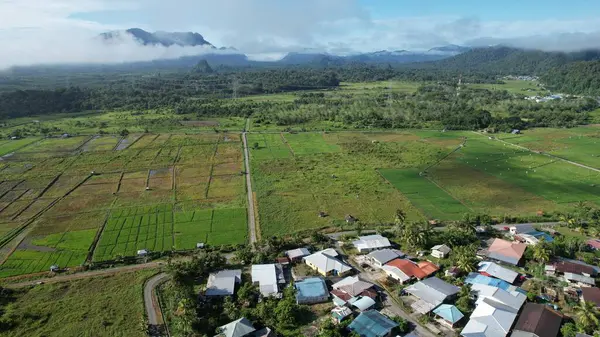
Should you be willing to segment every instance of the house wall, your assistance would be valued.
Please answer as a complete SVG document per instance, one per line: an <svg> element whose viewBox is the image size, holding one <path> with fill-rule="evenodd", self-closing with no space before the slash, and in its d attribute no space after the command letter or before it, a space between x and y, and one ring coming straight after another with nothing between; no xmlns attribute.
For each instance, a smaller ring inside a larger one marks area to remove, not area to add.
<svg viewBox="0 0 600 337"><path fill-rule="evenodd" d="M316 266L307 261L306 260L306 265L307 265L312 269L316 271L321 275L323 276L327 276L325 272L321 270Z"/></svg>
<svg viewBox="0 0 600 337"><path fill-rule="evenodd" d="M440 251L434 250L431 255L437 258L443 259L444 257L445 259L445 255L444 253Z"/></svg>

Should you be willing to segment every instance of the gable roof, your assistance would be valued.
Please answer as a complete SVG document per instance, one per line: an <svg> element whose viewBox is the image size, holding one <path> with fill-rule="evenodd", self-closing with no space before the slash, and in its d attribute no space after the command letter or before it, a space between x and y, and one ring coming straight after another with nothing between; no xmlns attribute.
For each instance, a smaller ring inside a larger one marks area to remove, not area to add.
<svg viewBox="0 0 600 337"><path fill-rule="evenodd" d="M238 270L223 270L216 273L210 273L207 284L207 289L205 293L206 296L224 296L233 295L235 288L235 284L241 282L241 276L242 272L239 268Z"/></svg>
<svg viewBox="0 0 600 337"><path fill-rule="evenodd" d="M488 299L506 306L506 310L510 310L516 313L518 312L525 302L527 298L525 294L515 291L510 292L496 287L480 284L473 284L471 288L477 295L477 299L476 303L481 303Z"/></svg>
<svg viewBox="0 0 600 337"><path fill-rule="evenodd" d="M377 249L382 248L391 247L390 241L386 238L378 234L374 234L376 235L372 235L359 237L359 240L354 241L353 243L356 248L360 250L365 249Z"/></svg>
<svg viewBox="0 0 600 337"><path fill-rule="evenodd" d="M424 280L405 288L405 291L417 297L428 304L427 309L430 311L439 305L450 296L454 295L460 291L460 288L444 281L436 277L432 277Z"/></svg>
<svg viewBox="0 0 600 337"><path fill-rule="evenodd" d="M474 284L481 284L496 287L510 292L515 291L520 292L526 294L526 291L518 287L514 286L507 282L503 280L498 279L488 276L472 272L465 278L465 283Z"/></svg>
<svg viewBox="0 0 600 337"><path fill-rule="evenodd" d="M374 310L369 310L361 313L348 327L349 330L353 331L362 337L381 337L385 336L394 328L398 326L398 324L379 312Z"/></svg>
<svg viewBox="0 0 600 337"><path fill-rule="evenodd" d="M423 279L432 274L440 268L428 261L423 261L418 264L406 259L396 259L387 263L388 266L395 267L402 271L404 274L410 277L415 277L419 279Z"/></svg>
<svg viewBox="0 0 600 337"><path fill-rule="evenodd" d="M451 248L444 244L440 245L437 245L431 248L431 250L436 250L441 252L445 254L449 254L451 252Z"/></svg>
<svg viewBox="0 0 600 337"><path fill-rule="evenodd" d="M333 249L330 248L325 250L317 252L304 258L305 261L315 266L320 270L326 273L335 270L340 274L351 270L352 268L348 265L341 261L336 258L338 256L337 252Z"/></svg>
<svg viewBox="0 0 600 337"><path fill-rule="evenodd" d="M514 329L515 331L512 336L518 337L520 336L555 337L558 335L562 321L563 315L551 309L549 306L541 304L527 303L519 317ZM520 332L527 333L531 334L520 334Z"/></svg>
<svg viewBox="0 0 600 337"><path fill-rule="evenodd" d="M398 250L392 249L384 249L380 250L376 250L368 254L367 256L381 264L384 264L388 262L397 258L401 258L405 256L406 255L402 252Z"/></svg>
<svg viewBox="0 0 600 337"><path fill-rule="evenodd" d="M218 328L217 329L218 334L214 337L241 337L247 335L257 330L253 326L253 324L247 319L245 318L241 318Z"/></svg>
<svg viewBox="0 0 600 337"><path fill-rule="evenodd" d="M464 315L458 308L453 305L446 304L442 304L432 312L441 317L447 321L452 323L453 324L461 320L464 316Z"/></svg>
<svg viewBox="0 0 600 337"><path fill-rule="evenodd" d="M363 296L358 300L352 303L352 307L353 306L357 308L361 311L364 311L372 307L376 304L375 300L370 297L367 296Z"/></svg>
<svg viewBox="0 0 600 337"><path fill-rule="evenodd" d="M275 264L265 264L261 265L252 265L251 271L252 279L252 283L259 283L259 288L261 293L265 296L273 295L278 293L278 277L276 268Z"/></svg>
<svg viewBox="0 0 600 337"><path fill-rule="evenodd" d="M479 263L479 267L478 271L486 273L492 276L505 281L509 283L513 283L515 281L519 274L516 272L507 268L501 266L493 262L485 261Z"/></svg>
<svg viewBox="0 0 600 337"><path fill-rule="evenodd" d="M510 310L505 306L490 299L486 299L480 303L479 303L471 315L470 319L461 332L461 335L465 337L505 337L509 332L517 316L517 313Z"/></svg>
<svg viewBox="0 0 600 337"><path fill-rule="evenodd" d="M290 250L286 252L286 254L290 259L294 259L310 255L310 251L306 248L298 248L296 249Z"/></svg>
<svg viewBox="0 0 600 337"><path fill-rule="evenodd" d="M581 274L596 275L596 270L591 266L585 264L581 264L563 260L554 264L555 268L558 272L565 273Z"/></svg>
<svg viewBox="0 0 600 337"><path fill-rule="evenodd" d="M587 241L587 244L591 247L595 249L600 249L600 240L596 239L591 239Z"/></svg>
<svg viewBox="0 0 600 337"><path fill-rule="evenodd" d="M582 293L584 301L588 301L591 302L596 303L597 306L600 307L600 288L594 287L582 287Z"/></svg>
<svg viewBox="0 0 600 337"><path fill-rule="evenodd" d="M394 275L403 282L405 282L411 279L411 277L407 275L401 270L398 268L394 266L387 265L383 265L382 268L383 270L388 272Z"/></svg>
<svg viewBox="0 0 600 337"><path fill-rule="evenodd" d="M342 291L352 296L356 296L373 287L374 284L360 280L358 276L349 276L336 283L332 285L333 289Z"/></svg>
<svg viewBox="0 0 600 337"><path fill-rule="evenodd" d="M516 265L520 260L526 248L526 245L521 243L514 243L504 240L496 238L488 249L488 257L501 261L512 264Z"/></svg>
<svg viewBox="0 0 600 337"><path fill-rule="evenodd" d="M431 262L427 261L421 261L416 265L428 276L429 276L433 274L439 270L439 267Z"/></svg>
<svg viewBox="0 0 600 337"><path fill-rule="evenodd" d="M581 283L590 285L595 286L595 279L591 277L586 276L572 273L564 273L564 278L569 281L573 281Z"/></svg>

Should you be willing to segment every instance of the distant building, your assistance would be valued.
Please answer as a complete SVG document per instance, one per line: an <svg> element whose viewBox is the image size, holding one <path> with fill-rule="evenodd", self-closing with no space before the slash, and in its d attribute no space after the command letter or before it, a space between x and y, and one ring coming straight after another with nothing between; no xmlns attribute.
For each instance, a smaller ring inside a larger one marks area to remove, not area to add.
<svg viewBox="0 0 600 337"><path fill-rule="evenodd" d="M349 330L362 337L386 337L391 336L391 331L399 325L379 312L374 310L370 310L361 313L348 327Z"/></svg>
<svg viewBox="0 0 600 337"><path fill-rule="evenodd" d="M450 253L451 252L451 248L444 244L442 245L437 245L431 248L431 255L436 258L443 259L447 257Z"/></svg>
<svg viewBox="0 0 600 337"><path fill-rule="evenodd" d="M368 252L379 249L388 248L392 247L390 241L386 238L380 235L371 235L367 236L363 236L358 238L360 239L353 242L355 247L360 253L364 252Z"/></svg>
<svg viewBox="0 0 600 337"><path fill-rule="evenodd" d="M348 274L352 271L352 267L338 259L338 253L333 249L329 248L322 251L317 252L304 258L305 263L314 270L323 276L343 276Z"/></svg>
<svg viewBox="0 0 600 337"><path fill-rule="evenodd" d="M137 253L138 256L145 256L149 254L149 251L145 249L141 249L143 250L138 250Z"/></svg>
<svg viewBox="0 0 600 337"><path fill-rule="evenodd" d="M563 315L546 305L542 304L527 303L521 313L513 330L512 337L558 337L563 317Z"/></svg>
<svg viewBox="0 0 600 337"><path fill-rule="evenodd" d="M231 296L234 294L235 289L235 285L241 283L241 276L242 272L239 268L238 270L226 270L220 271L216 273L211 273L208 278L207 287L205 294L208 297Z"/></svg>
<svg viewBox="0 0 600 337"><path fill-rule="evenodd" d="M296 299L298 304L312 304L326 302L329 298L329 294L327 286L322 278L315 277L313 278L308 278L301 281L295 282L294 286L296 289Z"/></svg>

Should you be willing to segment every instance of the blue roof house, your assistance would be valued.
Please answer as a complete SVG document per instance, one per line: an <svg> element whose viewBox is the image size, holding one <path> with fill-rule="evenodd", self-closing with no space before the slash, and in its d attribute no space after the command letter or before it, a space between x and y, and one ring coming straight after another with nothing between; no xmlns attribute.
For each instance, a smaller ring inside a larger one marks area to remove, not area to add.
<svg viewBox="0 0 600 337"><path fill-rule="evenodd" d="M463 313L456 307L453 305L446 304L442 304L432 312L436 313L435 314L443 319L443 323L447 325L451 328L464 317Z"/></svg>
<svg viewBox="0 0 600 337"><path fill-rule="evenodd" d="M325 282L322 278L314 277L312 278L308 278L301 281L296 282L294 285L296 289L296 298L298 304L311 304L325 302L329 300L329 292L327 286Z"/></svg>
<svg viewBox="0 0 600 337"><path fill-rule="evenodd" d="M374 310L370 310L361 313L348 327L349 330L354 332L363 337L386 337L391 335L392 330L398 326L398 324L379 312Z"/></svg>

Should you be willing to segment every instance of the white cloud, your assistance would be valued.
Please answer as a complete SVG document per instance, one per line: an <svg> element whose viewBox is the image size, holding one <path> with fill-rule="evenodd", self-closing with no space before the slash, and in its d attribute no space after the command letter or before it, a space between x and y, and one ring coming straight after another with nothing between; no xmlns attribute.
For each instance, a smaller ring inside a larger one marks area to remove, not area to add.
<svg viewBox="0 0 600 337"><path fill-rule="evenodd" d="M458 44L470 43L483 44L502 43L554 50L572 50L600 46L600 20L584 18L577 20L482 21L475 17L437 16L427 17L401 17L383 20L371 17L368 9L355 0L219 0L15 0L0 0L0 67L41 63L88 62L119 62L181 56L204 52L203 48L157 47L142 47L129 39L121 45L108 47L93 37L102 32L137 27L152 31L197 31L216 46L232 46L256 59L275 59L289 51L299 51L305 48L346 54L355 51L393 50L402 49L420 50L451 43Z"/></svg>

